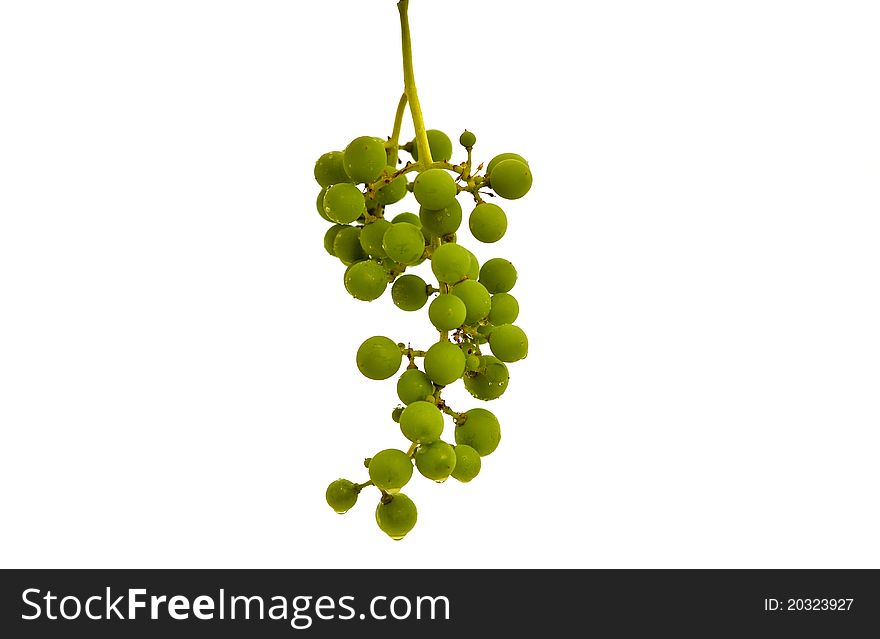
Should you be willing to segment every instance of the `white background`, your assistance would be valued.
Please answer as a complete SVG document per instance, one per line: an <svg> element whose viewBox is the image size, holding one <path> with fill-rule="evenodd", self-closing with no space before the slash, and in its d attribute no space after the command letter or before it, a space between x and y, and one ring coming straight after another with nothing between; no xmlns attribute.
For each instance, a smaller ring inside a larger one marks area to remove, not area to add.
<svg viewBox="0 0 880 639"><path fill-rule="evenodd" d="M436 336L425 315L396 310L387 296L371 304L354 301L342 287L343 266L322 250L324 224L315 211L314 159L360 135L388 136L401 87L397 14L393 0L304 2L156 1L0 3L0 508L0 566L155 567L747 567L880 567L877 497L880 412L880 109L878 11L874 2L432 2L412 0L416 75L428 124L456 136L466 127L478 134L477 158L513 150L529 158L536 182L527 198L506 204L511 230L497 245L477 245L465 230L459 238L481 258L508 256L519 268L520 321L531 339L529 359L513 365L510 391L491 406L502 422L503 442L472 483L436 485L416 475L406 490L419 506L419 525L403 542L391 542L374 525L375 490L342 518L324 504L325 484L341 475L363 482L362 458L405 442L388 415L397 401L393 382L366 381L353 366L356 346L375 333L425 346ZM449 398L456 409L478 405L458 388Z"/></svg>

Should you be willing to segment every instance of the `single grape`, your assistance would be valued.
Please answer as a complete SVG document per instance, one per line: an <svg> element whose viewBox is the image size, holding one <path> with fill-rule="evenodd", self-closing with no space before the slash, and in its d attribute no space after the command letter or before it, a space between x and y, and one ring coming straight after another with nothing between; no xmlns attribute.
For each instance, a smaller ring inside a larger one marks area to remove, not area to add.
<svg viewBox="0 0 880 639"><path fill-rule="evenodd" d="M511 324L504 324L506 325L496 326L489 336L489 343L492 353L499 359L505 362L512 362L517 361L526 357L528 353L528 340L526 335L523 330L516 326Z"/></svg>
<svg viewBox="0 0 880 639"><path fill-rule="evenodd" d="M457 445L467 445L475 449L481 457L491 454L497 447L500 441L500 425L494 414L487 410L480 408L475 408L464 412L465 421L457 426L455 432L455 440Z"/></svg>
<svg viewBox="0 0 880 639"><path fill-rule="evenodd" d="M408 181L406 175L404 174L398 176L377 190L377 201L385 206L399 202L406 196ZM388 166L385 170L385 175L386 179L397 171L394 167Z"/></svg>
<svg viewBox="0 0 880 639"><path fill-rule="evenodd" d="M486 355L482 357L478 364L477 374L469 374L464 377L464 386L473 397L484 401L491 401L501 396L507 388L509 380L509 373L507 367L502 361L495 357Z"/></svg>
<svg viewBox="0 0 880 639"><path fill-rule="evenodd" d="M447 385L462 377L465 367L465 354L454 344L445 340L436 343L429 348L425 355L424 364L426 375L437 385Z"/></svg>
<svg viewBox="0 0 880 639"><path fill-rule="evenodd" d="M407 311L416 311L422 308L426 303L428 298L427 289L427 285L421 277L410 274L406 274L398 278L393 284L391 292L392 299L395 305L402 310Z"/></svg>
<svg viewBox="0 0 880 639"><path fill-rule="evenodd" d="M505 199L512 200L521 198L530 190L532 183L532 176L528 165L516 159L508 159L498 163L488 175L489 185L496 194Z"/></svg>
<svg viewBox="0 0 880 639"><path fill-rule="evenodd" d="M398 406L392 410L391 418L395 423L399 423L404 407Z"/></svg>
<svg viewBox="0 0 880 639"><path fill-rule="evenodd" d="M359 240L361 229L357 227L347 226L343 226L337 233L333 241L333 247L334 253L344 264L349 265L368 257L364 251Z"/></svg>
<svg viewBox="0 0 880 639"><path fill-rule="evenodd" d="M404 494L398 493L387 500L383 499L377 506L375 517L379 528L394 540L399 540L412 530L417 521L417 509L411 499Z"/></svg>
<svg viewBox="0 0 880 639"><path fill-rule="evenodd" d="M422 475L429 479L440 482L445 481L453 471L456 465L456 454L454 448L448 443L439 440L432 443L420 445L415 451L414 458L416 467Z"/></svg>
<svg viewBox="0 0 880 639"><path fill-rule="evenodd" d="M334 224L333 226L329 227L324 236L324 249L332 256L336 256L334 249L334 241L337 235L342 229L347 227L344 225Z"/></svg>
<svg viewBox="0 0 880 639"><path fill-rule="evenodd" d="M479 454L473 447L463 444L454 447L456 458L456 464L450 476L464 483L470 481L479 474L481 467L481 459Z"/></svg>
<svg viewBox="0 0 880 639"><path fill-rule="evenodd" d="M429 147L431 151L431 158L434 162L450 160L453 153L453 146L451 141L447 135L440 130L432 129L427 129L427 134ZM419 160L418 147L418 141L416 137L410 144L412 149L411 153L415 161Z"/></svg>
<svg viewBox="0 0 880 639"><path fill-rule="evenodd" d="M483 264L480 270L479 280L486 288L491 293L506 293L514 287L517 279L517 271L510 261L500 258L492 258Z"/></svg>
<svg viewBox="0 0 880 639"><path fill-rule="evenodd" d="M384 292L387 286L388 278L385 268L373 260L364 260L351 265L347 270L344 277L344 284L347 291L355 298L362 301L371 301L380 297Z"/></svg>
<svg viewBox="0 0 880 639"><path fill-rule="evenodd" d="M488 337L494 329L496 327L492 324L483 324L478 327L477 331L479 335Z"/></svg>
<svg viewBox="0 0 880 639"><path fill-rule="evenodd" d="M433 385L425 373L415 368L411 368L406 370L399 378L397 384L397 392L398 396L403 403L408 405L418 401L425 401L427 397L432 396L434 391Z"/></svg>
<svg viewBox="0 0 880 639"><path fill-rule="evenodd" d="M358 487L352 482L346 479L339 479L330 483L326 491L326 501L335 512L342 514L348 511L356 503L359 491Z"/></svg>
<svg viewBox="0 0 880 639"><path fill-rule="evenodd" d="M480 265L476 257L472 252L468 251L470 259L470 263L468 271L466 275L468 279L474 280L478 280L479 275Z"/></svg>
<svg viewBox="0 0 880 639"><path fill-rule="evenodd" d="M333 151L324 154L317 160L314 169L314 176L317 182L323 187L327 187L339 183L350 182L349 176L346 174L343 163L344 154L340 151Z"/></svg>
<svg viewBox="0 0 880 639"><path fill-rule="evenodd" d="M384 219L377 219L366 225L362 228L360 236L360 243L366 253L372 257L381 259L387 257L387 255L382 245L385 232L389 229L392 223Z"/></svg>
<svg viewBox="0 0 880 639"><path fill-rule="evenodd" d="M488 164L486 168L486 174L490 174L496 165L502 161L510 159L515 159L528 165L528 162L521 156L515 153L508 152L500 154L492 158Z"/></svg>
<svg viewBox="0 0 880 639"><path fill-rule="evenodd" d="M508 293L497 293L491 297L491 309L488 316L489 322L495 325L508 324L513 323L518 316L519 310L519 304L515 297Z"/></svg>
<svg viewBox="0 0 880 639"><path fill-rule="evenodd" d="M462 146L466 148L472 148L476 142L476 138L475 134L467 130L465 130L460 136L459 141Z"/></svg>
<svg viewBox="0 0 880 639"><path fill-rule="evenodd" d="M347 224L353 222L363 215L366 211L366 206L363 194L357 186L349 183L341 183L329 187L324 197L324 210L327 217L336 223Z"/></svg>
<svg viewBox="0 0 880 639"><path fill-rule="evenodd" d="M501 239L505 234L507 227L507 220L506 215L502 208L492 203L480 203L473 210L470 215L469 222L469 227L472 234L477 240L486 243L494 243Z"/></svg>
<svg viewBox="0 0 880 639"><path fill-rule="evenodd" d="M435 210L424 207L420 207L419 216L422 226L436 236L442 236L452 234L458 229L461 224L462 218L462 211L461 204L454 198L451 204L443 209Z"/></svg>
<svg viewBox="0 0 880 639"><path fill-rule="evenodd" d="M413 466L409 457L402 451L395 449L386 449L377 453L371 458L368 468L369 477L377 487L390 493L396 493L411 479L413 472Z"/></svg>
<svg viewBox="0 0 880 639"><path fill-rule="evenodd" d="M401 212L392 219L392 223L409 223L417 227L417 228L421 228L421 222L419 216L413 213L409 212Z"/></svg>
<svg viewBox="0 0 880 639"><path fill-rule="evenodd" d="M429 318L432 324L440 331L449 331L460 327L464 322L467 312L464 302L459 298L450 294L439 294L431 303L429 307Z"/></svg>
<svg viewBox="0 0 880 639"><path fill-rule="evenodd" d="M364 341L358 349L356 359L357 366L363 375L371 379L378 380L388 379L399 370L403 356L399 346L389 338L381 336L373 336Z"/></svg>
<svg viewBox="0 0 880 639"><path fill-rule="evenodd" d="M328 217L324 210L324 205L323 201L328 187L323 187L319 193L316 203L317 208L318 212L322 219L329 222L333 223L334 221Z"/></svg>
<svg viewBox="0 0 880 639"><path fill-rule="evenodd" d="M401 431L406 438L415 443L430 443L436 441L442 433L444 424L443 416L440 410L430 402L419 400L411 403L406 407L401 415L400 424Z"/></svg>
<svg viewBox="0 0 880 639"><path fill-rule="evenodd" d="M361 136L352 141L346 148L344 152L344 167L345 171L352 181L359 183L369 183L378 179L382 174L386 166L386 154L384 145L381 140L370 136Z"/></svg>
<svg viewBox="0 0 880 639"><path fill-rule="evenodd" d="M443 169L433 168L420 172L413 183L413 192L417 201L426 208L436 210L443 209L452 204L457 193L457 187L451 175Z"/></svg>
<svg viewBox="0 0 880 639"><path fill-rule="evenodd" d="M425 239L419 228L412 224L405 222L392 223L383 236L382 245L387 255L398 262L408 265L413 265L421 259L425 246Z"/></svg>
<svg viewBox="0 0 880 639"><path fill-rule="evenodd" d="M481 361L479 356L472 354L466 356L466 369L469 371L476 371L480 367ZM469 377L465 377L465 385L468 378Z"/></svg>
<svg viewBox="0 0 880 639"><path fill-rule="evenodd" d="M458 244L451 243L441 245L435 249L431 257L431 266L434 274L440 282L453 283L457 282L465 277L469 270L471 264L470 259L469 252Z"/></svg>
<svg viewBox="0 0 880 639"><path fill-rule="evenodd" d="M467 314L465 320L465 325L474 325L487 317L491 307L491 298L489 293L485 287L480 282L473 280L465 280L455 285L452 290L452 294L458 297L464 302L467 309Z"/></svg>

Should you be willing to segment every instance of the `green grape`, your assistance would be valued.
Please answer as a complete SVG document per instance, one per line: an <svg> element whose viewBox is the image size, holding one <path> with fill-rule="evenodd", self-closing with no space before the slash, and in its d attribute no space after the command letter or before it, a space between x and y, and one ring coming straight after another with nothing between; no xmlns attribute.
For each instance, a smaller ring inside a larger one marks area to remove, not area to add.
<svg viewBox="0 0 880 639"><path fill-rule="evenodd" d="M377 487L390 493L396 493L411 480L413 472L413 466L409 457L402 451L395 449L386 449L377 453L371 458L368 468L369 477Z"/></svg>
<svg viewBox="0 0 880 639"><path fill-rule="evenodd" d="M416 467L422 475L429 479L439 482L445 481L453 471L456 465L456 454L454 448L448 443L439 440L429 444L420 445L415 451L414 458Z"/></svg>
<svg viewBox="0 0 880 639"><path fill-rule="evenodd" d="M469 252L458 244L451 243L441 245L434 250L431 259L431 266L434 274L440 282L453 283L457 282L465 277L469 270L471 264L470 259Z"/></svg>
<svg viewBox="0 0 880 639"><path fill-rule="evenodd" d="M404 494L398 493L387 500L383 499L377 506L375 517L379 528L394 540L400 540L413 529L417 520L417 509L411 499Z"/></svg>
<svg viewBox="0 0 880 639"><path fill-rule="evenodd" d="M343 226L337 233L333 241L333 247L334 253L344 264L349 265L368 257L364 251L359 240L361 229L357 227L347 226Z"/></svg>
<svg viewBox="0 0 880 639"><path fill-rule="evenodd" d="M435 384L443 386L447 385L462 377L465 367L465 354L454 344L445 340L436 343L429 348L425 355L424 360L425 373Z"/></svg>
<svg viewBox="0 0 880 639"><path fill-rule="evenodd" d="M377 258L385 258L387 255L382 245L385 232L390 228L391 223L384 219L378 219L364 226L360 235L360 243L366 253L371 256Z"/></svg>
<svg viewBox="0 0 880 639"><path fill-rule="evenodd" d="M343 224L354 222L366 212L366 206L363 193L354 185L347 182L330 186L324 196L324 210L328 218L332 221Z"/></svg>
<svg viewBox="0 0 880 639"><path fill-rule="evenodd" d="M513 200L521 198L530 190L532 183L532 176L528 165L516 159L510 159L499 162L488 176L490 188L498 195L504 199Z"/></svg>
<svg viewBox="0 0 880 639"><path fill-rule="evenodd" d="M327 191L327 187L323 187L319 193L316 203L318 212L322 219L329 222L333 223L334 221L328 217L324 210L324 205L323 203L324 197Z"/></svg>
<svg viewBox="0 0 880 639"><path fill-rule="evenodd" d="M470 481L479 474L481 467L481 459L479 454L473 447L463 444L454 447L456 458L456 464L451 474L452 477L461 482L465 483Z"/></svg>
<svg viewBox="0 0 880 639"><path fill-rule="evenodd" d="M446 134L439 130L433 129L426 130L428 142L431 153L431 158L434 162L443 161L447 161L451 159L453 152L452 142ZM416 137L410 142L412 158L416 161L419 159L418 148L418 141Z"/></svg>
<svg viewBox="0 0 880 639"><path fill-rule="evenodd" d="M473 371L477 370L480 366L480 357L476 355L471 354L466 356L466 369L469 371ZM465 377L465 385L466 385L468 377Z"/></svg>
<svg viewBox="0 0 880 639"><path fill-rule="evenodd" d="M505 293L511 290L515 285L517 278L517 271L510 261L500 258L492 258L483 264L480 270L479 280L486 288L491 293Z"/></svg>
<svg viewBox="0 0 880 639"><path fill-rule="evenodd" d="M483 284L474 280L465 280L455 285L452 290L452 294L458 297L464 302L467 309L467 314L465 320L466 325L474 325L487 317L491 307L491 298L489 293Z"/></svg>
<svg viewBox="0 0 880 639"><path fill-rule="evenodd" d="M467 311L465 304L460 298L450 294L441 294L431 302L429 309L429 318L432 324L440 331L449 331L460 327L464 322Z"/></svg>
<svg viewBox="0 0 880 639"><path fill-rule="evenodd" d="M339 479L330 483L326 491L326 501L335 512L342 514L346 512L355 505L358 497L359 489L354 483L346 479Z"/></svg>
<svg viewBox="0 0 880 639"><path fill-rule="evenodd" d="M403 411L403 407L397 405L392 411L392 419L395 423L399 423Z"/></svg>
<svg viewBox="0 0 880 639"><path fill-rule="evenodd" d="M475 134L467 130L465 130L460 136L459 141L462 146L466 148L472 148L476 142L476 138Z"/></svg>
<svg viewBox="0 0 880 639"><path fill-rule="evenodd" d="M521 156L515 153L511 153L503 153L496 156L489 162L486 168L486 175L490 174L497 164L504 160L513 159L518 160L528 165L528 162Z"/></svg>
<svg viewBox="0 0 880 639"><path fill-rule="evenodd" d="M383 237L382 245L388 256L401 264L412 265L418 262L421 258L425 248L425 239L419 228L412 224L404 222L392 223Z"/></svg>
<svg viewBox="0 0 880 639"><path fill-rule="evenodd" d="M426 208L436 210L443 209L451 205L457 194L457 188L453 178L448 172L442 169L432 168L421 172L413 182L413 193L417 201Z"/></svg>
<svg viewBox="0 0 880 639"><path fill-rule="evenodd" d="M317 182L323 187L327 187L339 183L350 182L349 176L346 174L343 163L344 154L340 151L333 151L324 154L317 160L314 169L314 176Z"/></svg>
<svg viewBox="0 0 880 639"><path fill-rule="evenodd" d="M355 298L362 301L371 301L380 297L384 292L387 286L388 278L385 268L375 261L365 260L353 264L347 270L344 277L344 284L347 291Z"/></svg>
<svg viewBox="0 0 880 639"><path fill-rule="evenodd" d="M324 249L332 256L336 256L334 249L334 241L337 235L342 229L347 227L344 225L333 224L335 225L329 227L324 236Z"/></svg>
<svg viewBox="0 0 880 639"><path fill-rule="evenodd" d="M517 361L526 357L528 353L528 340L526 335L523 330L516 326L511 324L504 324L506 325L496 326L489 336L489 343L492 353L499 359L506 362L512 362Z"/></svg>
<svg viewBox="0 0 880 639"><path fill-rule="evenodd" d="M421 277L411 274L407 274L398 278L393 284L391 293L394 304L403 311L416 311L422 308L426 303L428 298L427 289L427 285Z"/></svg>
<svg viewBox="0 0 880 639"><path fill-rule="evenodd" d="M499 206L489 203L480 203L472 210L469 220L469 227L472 234L477 240L486 243L494 243L501 239L505 234L507 227L507 220L505 212Z"/></svg>
<svg viewBox="0 0 880 639"><path fill-rule="evenodd" d="M436 441L442 433L444 424L443 416L440 410L430 402L419 400L411 403L404 409L400 419L400 427L404 436L412 442L425 444Z"/></svg>
<svg viewBox="0 0 880 639"><path fill-rule="evenodd" d="M392 223L409 223L417 227L417 228L421 228L421 222L419 216L413 213L409 212L401 212L392 219Z"/></svg>
<svg viewBox="0 0 880 639"><path fill-rule="evenodd" d="M385 206L399 202L406 196L408 183L407 176L404 174L398 176L377 190L377 201ZM393 167L389 166L384 169L386 177L393 175L397 170Z"/></svg>
<svg viewBox="0 0 880 639"><path fill-rule="evenodd" d="M519 304L515 297L508 293L497 293L491 297L491 309L488 316L489 322L495 325L510 324L514 322L518 316L519 312Z"/></svg>
<svg viewBox="0 0 880 639"><path fill-rule="evenodd" d="M472 252L468 251L470 259L470 265L468 271L466 275L468 279L474 280L478 280L480 267L479 263L476 257Z"/></svg>
<svg viewBox="0 0 880 639"><path fill-rule="evenodd" d="M358 349L356 359L357 366L363 375L371 379L378 380L387 379L396 374L400 367L403 356L399 346L387 337L379 336L373 336L364 341Z"/></svg>
<svg viewBox="0 0 880 639"><path fill-rule="evenodd" d="M483 356L478 366L484 370L478 370L476 374L464 376L464 386L473 397L484 401L491 401L501 396L507 388L509 380L509 373L505 364L497 358L492 356Z"/></svg>
<svg viewBox="0 0 880 639"><path fill-rule="evenodd" d="M455 440L457 445L467 445L475 449L481 457L491 454L497 447L501 438L499 422L493 413L481 408L474 408L464 413L465 418L464 422L457 426L455 432Z"/></svg>
<svg viewBox="0 0 880 639"><path fill-rule="evenodd" d="M386 151L382 141L370 136L361 136L352 141L346 148L344 152L344 167L345 171L352 181L359 183L370 183L378 179L382 174L386 166Z"/></svg>
<svg viewBox="0 0 880 639"><path fill-rule="evenodd" d="M450 205L440 210L436 210L420 207L419 218L423 228L437 236L442 236L452 234L458 229L461 224L462 218L462 210L461 205L457 200L453 199Z"/></svg>
<svg viewBox="0 0 880 639"><path fill-rule="evenodd" d="M491 333L495 326L491 324L485 324L479 326L477 330L479 335L488 337Z"/></svg>
<svg viewBox="0 0 880 639"><path fill-rule="evenodd" d="M403 403L408 405L418 401L424 401L429 396L433 396L434 388L426 374L416 368L406 369L397 381L397 392L398 396Z"/></svg>

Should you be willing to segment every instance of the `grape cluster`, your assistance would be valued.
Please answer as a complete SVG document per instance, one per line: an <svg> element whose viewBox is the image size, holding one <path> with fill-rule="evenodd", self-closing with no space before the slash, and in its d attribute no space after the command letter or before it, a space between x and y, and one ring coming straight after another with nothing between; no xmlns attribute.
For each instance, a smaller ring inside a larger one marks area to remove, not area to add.
<svg viewBox="0 0 880 639"><path fill-rule="evenodd" d="M317 201L318 214L331 224L324 236L325 251L345 264L343 282L348 293L360 301L376 301L389 287L393 304L403 311L416 312L427 306L428 319L439 333L438 341L421 351L385 336L369 336L356 351L356 366L367 379L385 380L397 375L405 359L408 363L396 382L399 404L390 414L409 443L408 450L385 449L364 460L370 479L360 484L341 478L328 485L325 498L333 510L342 514L354 506L363 487L374 485L382 493L375 514L379 528L393 539L402 539L416 524L417 506L402 491L416 470L427 478L441 483L450 477L468 483L480 473L482 458L496 450L501 437L499 421L492 412L479 407L457 413L442 396L443 389L461 379L470 395L485 402L499 398L509 386L508 364L526 358L529 344L525 333L516 323L519 303L510 292L517 280L517 271L509 259L493 258L480 265L474 254L456 242L464 213L457 196L465 193L475 200L467 222L475 239L490 245L502 239L508 226L506 211L483 197L517 200L528 192L533 181L528 161L513 152L496 155L486 166L473 164L472 153L477 137L467 130L458 138L467 155L461 163L452 163L453 145L449 137L440 130L419 130L420 111L410 100L418 136L407 144L399 145L399 120L406 97L404 93L393 133L387 140L369 136L356 137L342 150L322 154L315 164L314 176L321 188ZM390 218L389 209L413 194L419 213L400 212ZM407 270L428 261L437 285ZM447 416L454 423L453 444L443 439ZM401 164L399 150L408 152L413 160ZM419 140L427 141L428 153L421 151Z"/></svg>

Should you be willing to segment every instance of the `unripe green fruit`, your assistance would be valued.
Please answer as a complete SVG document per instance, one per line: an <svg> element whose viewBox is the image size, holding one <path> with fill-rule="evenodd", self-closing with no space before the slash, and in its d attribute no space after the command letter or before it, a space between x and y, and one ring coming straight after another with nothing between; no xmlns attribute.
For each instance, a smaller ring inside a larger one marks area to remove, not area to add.
<svg viewBox="0 0 880 639"><path fill-rule="evenodd" d="M350 508L354 506L357 500L359 490L353 482L345 479L338 479L330 484L326 491L326 501L334 511L340 514L347 512Z"/></svg>

